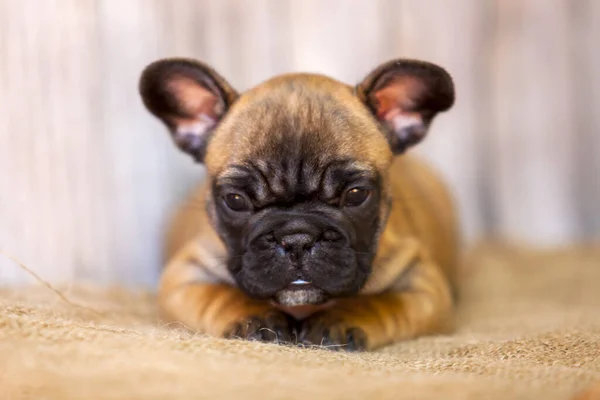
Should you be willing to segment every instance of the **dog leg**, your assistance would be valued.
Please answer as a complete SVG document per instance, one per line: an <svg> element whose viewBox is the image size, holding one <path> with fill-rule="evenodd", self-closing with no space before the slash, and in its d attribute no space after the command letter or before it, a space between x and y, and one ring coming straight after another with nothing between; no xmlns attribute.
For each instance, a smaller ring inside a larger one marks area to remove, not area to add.
<svg viewBox="0 0 600 400"><path fill-rule="evenodd" d="M335 350L372 350L401 340L405 340L428 334L441 333L451 328L453 303L450 285L438 266L425 257L417 256L405 270L401 278L393 287L382 293L363 295L338 300L332 308L315 314L304 321L299 334L299 342L307 344L322 345Z"/></svg>
<svg viewBox="0 0 600 400"><path fill-rule="evenodd" d="M287 315L271 306L267 301L250 299L236 287L216 281L196 260L193 254L175 258L166 268L161 281L158 299L160 308L165 320L181 323L188 329L218 337L246 339L282 343L291 342L294 338L295 322Z"/></svg>

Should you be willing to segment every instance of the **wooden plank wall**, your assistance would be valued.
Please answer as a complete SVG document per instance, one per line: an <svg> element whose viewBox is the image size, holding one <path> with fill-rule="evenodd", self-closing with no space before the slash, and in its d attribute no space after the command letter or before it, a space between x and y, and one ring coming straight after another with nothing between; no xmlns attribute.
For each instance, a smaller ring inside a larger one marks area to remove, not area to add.
<svg viewBox="0 0 600 400"><path fill-rule="evenodd" d="M98 283L153 284L158 276L161 231L166 213L204 173L174 149L163 128L143 110L135 88L142 67L161 56L193 56L210 63L242 91L276 73L302 70L325 73L353 84L379 63L394 57L419 57L445 66L456 79L458 101L453 111L438 117L428 140L416 150L437 165L455 188L468 238L498 236L539 245L558 245L597 238L600 234L600 135L597 130L600 122L600 4L594 0L176 0L0 0L0 250L18 257L45 278L55 281L91 280ZM0 256L0 284L29 282L28 275Z"/></svg>

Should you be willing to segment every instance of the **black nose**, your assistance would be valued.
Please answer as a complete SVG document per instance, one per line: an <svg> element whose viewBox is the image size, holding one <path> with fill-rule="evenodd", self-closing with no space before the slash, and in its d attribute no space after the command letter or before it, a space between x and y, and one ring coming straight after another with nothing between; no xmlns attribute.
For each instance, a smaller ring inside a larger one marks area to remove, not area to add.
<svg viewBox="0 0 600 400"><path fill-rule="evenodd" d="M301 257L303 253L310 250L313 246L315 242L315 237L308 233L295 233L293 234L289 234L281 237L279 242L282 247L294 261Z"/></svg>

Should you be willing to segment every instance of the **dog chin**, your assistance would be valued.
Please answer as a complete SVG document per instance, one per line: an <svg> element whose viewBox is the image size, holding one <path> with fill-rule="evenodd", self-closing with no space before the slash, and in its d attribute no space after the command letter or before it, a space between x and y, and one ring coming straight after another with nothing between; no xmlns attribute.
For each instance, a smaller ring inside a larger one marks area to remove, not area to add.
<svg viewBox="0 0 600 400"><path fill-rule="evenodd" d="M298 280L294 282L285 288L277 291L272 300L272 304L277 308L298 320L304 319L317 312L328 308L334 304L334 301L330 299L323 290L319 289L307 282Z"/></svg>
<svg viewBox="0 0 600 400"><path fill-rule="evenodd" d="M288 307L307 305L319 305L325 303L328 299L328 297L324 291L305 281L299 280L276 292L274 296L274 301L278 304Z"/></svg>

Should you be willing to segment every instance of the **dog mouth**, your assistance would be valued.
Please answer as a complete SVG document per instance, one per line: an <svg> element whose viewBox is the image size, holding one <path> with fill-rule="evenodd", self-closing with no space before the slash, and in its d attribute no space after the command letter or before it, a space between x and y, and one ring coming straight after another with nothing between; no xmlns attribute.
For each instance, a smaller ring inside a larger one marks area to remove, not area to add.
<svg viewBox="0 0 600 400"><path fill-rule="evenodd" d="M311 283L307 281L300 279L298 279L292 282L291 282L290 286L298 286L311 285Z"/></svg>
<svg viewBox="0 0 600 400"><path fill-rule="evenodd" d="M308 281L302 279L298 279L293 281L287 286L276 292L273 298L274 302L282 306L289 307L308 305L320 305L327 302L329 299L326 293Z"/></svg>

